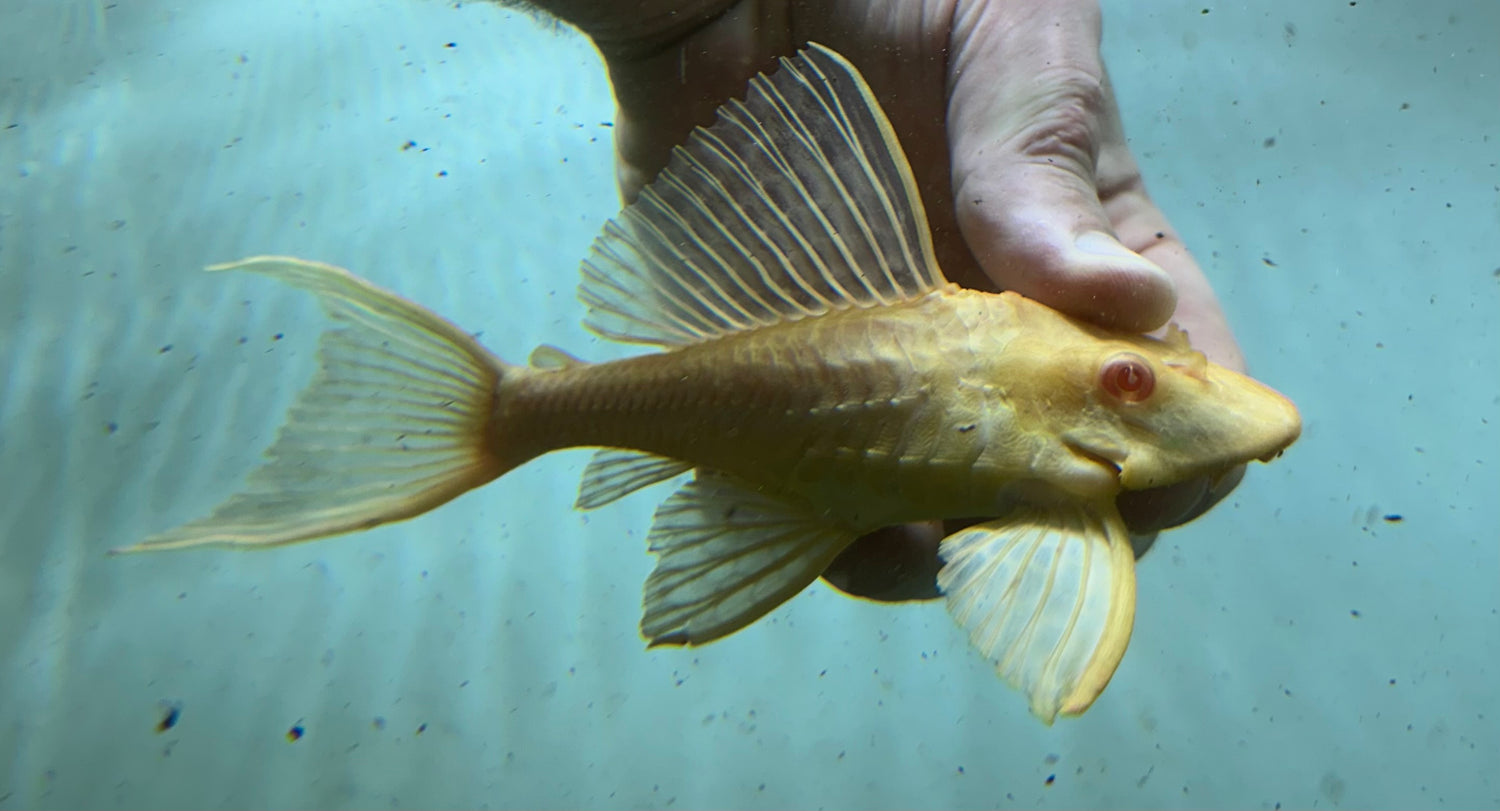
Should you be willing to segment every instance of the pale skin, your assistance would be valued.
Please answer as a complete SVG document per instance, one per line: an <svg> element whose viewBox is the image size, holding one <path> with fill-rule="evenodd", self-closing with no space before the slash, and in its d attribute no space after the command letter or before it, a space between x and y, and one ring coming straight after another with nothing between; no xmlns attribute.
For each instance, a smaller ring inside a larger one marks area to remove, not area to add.
<svg viewBox="0 0 1500 811"><path fill-rule="evenodd" d="M860 69L891 121L919 184L940 265L950 280L980 290L1012 290L1100 326L1150 333L1176 321L1213 362L1243 372L1243 357L1203 271L1150 196L1128 146L1100 51L1101 15L1098 0L533 0L532 4L588 33L605 58L618 106L615 125L619 185L624 201L633 200L695 126L711 124L715 107L743 93L747 80L811 40L841 52ZM926 585L936 566L937 526L912 525L862 540L830 568L829 579L852 592L888 600L936 596ZM1211 488L1206 480L1121 495L1118 505L1133 531L1145 536L1192 519L1221 499L1238 483L1242 469ZM871 560L886 561L885 572L865 572Z"/></svg>

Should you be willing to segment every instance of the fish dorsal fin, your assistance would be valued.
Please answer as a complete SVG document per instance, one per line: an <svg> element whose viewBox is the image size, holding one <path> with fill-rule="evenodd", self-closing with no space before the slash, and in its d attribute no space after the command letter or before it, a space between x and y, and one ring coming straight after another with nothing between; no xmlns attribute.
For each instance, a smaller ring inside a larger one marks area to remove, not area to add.
<svg viewBox="0 0 1500 811"><path fill-rule="evenodd" d="M648 538L649 549L660 557L645 586L641 632L653 645L701 644L727 635L759 619L812 583L842 549L855 539L855 532L831 523L812 507L752 486L724 474L700 469L698 475L658 507Z"/></svg>
<svg viewBox="0 0 1500 811"><path fill-rule="evenodd" d="M1076 715L1087 709L1108 684L1130 640L1135 601L1134 555L1126 526L1112 507L1103 517L1081 509L1060 512L1024 508L1005 518L969 527L943 539L938 552L945 562L937 578L953 617L968 631L972 642L1009 684L1027 693L1032 713L1050 725L1057 714Z"/></svg>
<svg viewBox="0 0 1500 811"><path fill-rule="evenodd" d="M648 453L622 449L606 448L596 452L583 472L575 509L588 510L603 506L641 489L671 478L692 469L692 464Z"/></svg>
<svg viewBox="0 0 1500 811"><path fill-rule="evenodd" d="M915 298L946 283L934 257L929 228L911 170L891 126L859 72L839 54L812 43L794 58L783 58L778 72L753 78L745 101L732 101L719 109L716 124L694 132L652 184L601 232L583 266L579 296L590 310L584 324L601 337L672 348L747 329L853 307L872 307Z"/></svg>

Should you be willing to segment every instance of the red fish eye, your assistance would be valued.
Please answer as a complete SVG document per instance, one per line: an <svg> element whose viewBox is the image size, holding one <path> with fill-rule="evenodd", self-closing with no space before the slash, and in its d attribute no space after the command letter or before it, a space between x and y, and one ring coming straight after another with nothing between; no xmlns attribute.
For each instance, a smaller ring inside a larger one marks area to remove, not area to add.
<svg viewBox="0 0 1500 811"><path fill-rule="evenodd" d="M1131 403L1144 401L1153 393L1155 382L1154 373L1145 359L1137 355L1129 353L1123 353L1112 358L1103 365L1101 373L1101 386L1112 396L1122 401Z"/></svg>

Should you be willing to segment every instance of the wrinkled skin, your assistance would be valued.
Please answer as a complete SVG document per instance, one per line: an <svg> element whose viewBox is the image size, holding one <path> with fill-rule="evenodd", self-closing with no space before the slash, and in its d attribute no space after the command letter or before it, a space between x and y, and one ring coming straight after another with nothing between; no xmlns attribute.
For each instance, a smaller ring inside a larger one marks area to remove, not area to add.
<svg viewBox="0 0 1500 811"><path fill-rule="evenodd" d="M1174 320L1190 334L1194 345L1216 363L1243 372L1244 360L1204 274L1146 192L1138 166L1130 154L1099 48L1101 22L1098 0L640 0L538 0L537 5L589 33L604 56L619 106L615 131L622 198L632 200L695 126L710 124L717 105L742 93L748 79L811 40L844 53L863 73L892 122L917 178L944 273L965 287L1015 291L1101 326L1148 333ZM831 565L824 577L844 591L874 599L901 600L936 597L937 544L945 528L932 524L891 528L858 541ZM1119 496L1118 504L1142 554L1160 530L1192 520L1228 494L1244 474L1242 467L1210 489L1207 479Z"/></svg>

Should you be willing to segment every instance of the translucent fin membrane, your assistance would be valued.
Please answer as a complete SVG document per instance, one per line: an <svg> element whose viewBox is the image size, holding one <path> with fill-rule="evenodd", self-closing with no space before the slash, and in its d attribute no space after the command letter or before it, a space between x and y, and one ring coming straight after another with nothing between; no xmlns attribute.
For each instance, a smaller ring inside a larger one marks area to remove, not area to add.
<svg viewBox="0 0 1500 811"><path fill-rule="evenodd" d="M652 645L700 644L725 636L759 619L810 584L854 537L853 533L829 522L808 506L786 500L722 474L700 471L697 477L666 500L657 511L648 539L650 550L660 557L646 584L641 631Z"/></svg>
<svg viewBox="0 0 1500 811"><path fill-rule="evenodd" d="M336 267L284 257L256 257L209 270L244 270L263 274L314 293L336 324L321 339L318 354L320 367L309 387L299 395L264 464L249 475L246 488L203 518L118 551L160 550L213 544L246 547L280 545L353 531L416 516L496 477L503 471L487 438L493 398L503 366L466 333L431 312Z"/></svg>
<svg viewBox="0 0 1500 811"><path fill-rule="evenodd" d="M839 309L877 306L915 298L946 283L935 262L929 229L909 165L889 123L857 70L840 56L814 43L771 75L754 77L744 101L721 106L716 124L695 131L654 182L600 235L583 267L579 295L590 310L585 326L610 339L669 347Z"/></svg>
<svg viewBox="0 0 1500 811"><path fill-rule="evenodd" d="M1107 685L1127 647L1132 630L1135 600L1134 560L1127 530L1117 514L1097 516L1081 508L1051 512L1029 507L1003 519L968 527L944 539L939 552L946 562L937 579L954 619L969 631L972 643L995 667L999 676L1028 695L1031 712L1050 725L1057 714L1076 715L1087 709Z"/></svg>
<svg viewBox="0 0 1500 811"><path fill-rule="evenodd" d="M582 510L594 509L613 502L636 491L692 470L692 464L643 452L608 448L597 451L584 471L575 508Z"/></svg>

